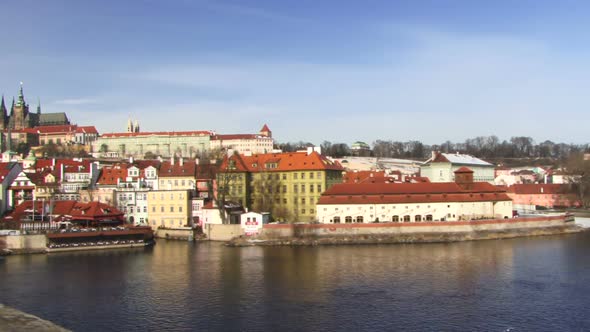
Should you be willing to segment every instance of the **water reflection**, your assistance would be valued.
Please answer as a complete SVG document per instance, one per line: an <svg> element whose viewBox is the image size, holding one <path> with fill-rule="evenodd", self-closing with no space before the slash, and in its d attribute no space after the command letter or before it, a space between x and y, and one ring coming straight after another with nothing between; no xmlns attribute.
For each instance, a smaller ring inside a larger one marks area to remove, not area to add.
<svg viewBox="0 0 590 332"><path fill-rule="evenodd" d="M587 304L590 291L590 235L578 235L444 244L301 247L263 247L229 248L217 243L193 243L160 241L154 248L9 257L0 262L0 293L7 304L51 320L74 330L106 331L111 330L395 330L504 330L508 328L534 329L585 330L590 326L574 313Z"/></svg>

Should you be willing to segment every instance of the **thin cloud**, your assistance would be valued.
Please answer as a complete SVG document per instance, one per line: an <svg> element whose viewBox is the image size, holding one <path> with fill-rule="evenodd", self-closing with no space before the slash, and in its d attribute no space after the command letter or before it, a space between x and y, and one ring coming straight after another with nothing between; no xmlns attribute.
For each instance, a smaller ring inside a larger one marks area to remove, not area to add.
<svg viewBox="0 0 590 332"><path fill-rule="evenodd" d="M91 98L76 98L74 99L65 99L54 101L53 104L58 105L69 105L73 106L86 105L91 105L98 104L101 102L97 99Z"/></svg>

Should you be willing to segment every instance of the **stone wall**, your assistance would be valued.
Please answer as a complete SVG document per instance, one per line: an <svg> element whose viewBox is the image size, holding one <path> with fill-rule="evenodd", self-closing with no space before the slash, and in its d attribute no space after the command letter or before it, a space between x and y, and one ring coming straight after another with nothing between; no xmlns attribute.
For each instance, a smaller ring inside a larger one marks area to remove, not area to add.
<svg viewBox="0 0 590 332"><path fill-rule="evenodd" d="M245 234L240 224L205 224L203 230L208 240L217 241L228 241L234 238Z"/></svg>
<svg viewBox="0 0 590 332"><path fill-rule="evenodd" d="M0 249L6 249L16 253L27 253L44 252L47 248L47 240L45 235L41 234L42 235L12 235L0 236Z"/></svg>
<svg viewBox="0 0 590 332"><path fill-rule="evenodd" d="M193 230L189 228L185 229L158 228L154 233L155 238L164 238L169 239L184 240L186 241L193 238Z"/></svg>
<svg viewBox="0 0 590 332"><path fill-rule="evenodd" d="M483 231L498 231L520 229L563 226L566 223L563 215L558 216L551 216L528 218L502 219L492 220L470 221L442 222L377 223L367 224L357 224L353 223L347 224L273 224L264 226L258 238L314 237L331 236L374 235L408 234L421 233L438 233L442 234L455 233L463 233Z"/></svg>

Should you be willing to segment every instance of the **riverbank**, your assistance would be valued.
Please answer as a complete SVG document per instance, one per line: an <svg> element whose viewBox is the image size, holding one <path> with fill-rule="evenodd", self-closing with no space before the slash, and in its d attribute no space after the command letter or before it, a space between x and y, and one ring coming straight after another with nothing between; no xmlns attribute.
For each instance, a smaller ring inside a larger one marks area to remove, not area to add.
<svg viewBox="0 0 590 332"><path fill-rule="evenodd" d="M55 324L40 318L0 304L0 332L24 331L63 332L69 331Z"/></svg>
<svg viewBox="0 0 590 332"><path fill-rule="evenodd" d="M259 245L264 246L278 246L282 245L293 246L360 244L389 244L412 243L439 243L512 238L576 233L590 230L572 222L566 221L565 215L558 216L527 218L522 218L507 220L471 221L467 222L421 223L351 224L323 225L274 225L266 226L261 233L256 236L241 236L228 241L226 245L235 247Z"/></svg>

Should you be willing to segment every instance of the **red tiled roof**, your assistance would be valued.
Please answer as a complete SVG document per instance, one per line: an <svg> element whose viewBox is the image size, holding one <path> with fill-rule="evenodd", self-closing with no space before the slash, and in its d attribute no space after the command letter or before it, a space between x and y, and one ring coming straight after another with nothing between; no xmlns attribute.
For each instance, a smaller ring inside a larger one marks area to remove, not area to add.
<svg viewBox="0 0 590 332"><path fill-rule="evenodd" d="M196 173L196 163L193 161L189 161L183 162L183 165L180 165L180 161L177 159L175 159L173 164L169 161L162 162L159 173L159 177L186 177L188 176L195 177Z"/></svg>
<svg viewBox="0 0 590 332"><path fill-rule="evenodd" d="M64 133L68 133L75 132L77 127L76 125L55 125L53 126L40 126L32 128L36 132L42 134L49 134Z"/></svg>
<svg viewBox="0 0 590 332"><path fill-rule="evenodd" d="M249 156L235 154L229 157L224 158L220 168L222 170L242 172L261 172L263 171L274 172L304 170L334 170L343 171L344 169L338 162L334 162L316 152L308 154L305 152L295 152L291 153L280 153L256 154ZM228 169L230 159L235 161L235 170ZM275 168L268 168L265 166L269 163L277 164Z"/></svg>
<svg viewBox="0 0 590 332"><path fill-rule="evenodd" d="M0 181L4 179L10 172L12 169L16 164L17 163L9 163L11 162L5 163L1 163L0 161Z"/></svg>
<svg viewBox="0 0 590 332"><path fill-rule="evenodd" d="M182 131L176 132L148 132L130 133L124 132L126 133L104 133L101 137L109 138L126 137L131 137L154 136L210 136L213 134L208 131Z"/></svg>
<svg viewBox="0 0 590 332"><path fill-rule="evenodd" d="M317 204L379 204L445 202L469 202L492 201L507 201L511 200L503 189L499 188L488 183L483 182L481 183L474 183L470 190L463 189L455 183L374 183L352 184L336 184L323 193Z"/></svg>
<svg viewBox="0 0 590 332"><path fill-rule="evenodd" d="M462 167L461 167L454 172L455 173L475 173L469 168L464 166Z"/></svg>
<svg viewBox="0 0 590 332"><path fill-rule="evenodd" d="M97 129L93 126L79 126L76 130L77 133L97 134L99 134L98 133Z"/></svg>
<svg viewBox="0 0 590 332"><path fill-rule="evenodd" d="M19 205L6 217L2 220L20 220L25 216L31 214L34 206L34 213L40 215L49 213L57 218L53 220L59 219L66 216L70 219L76 220L99 220L105 218L114 219L123 217L124 213L114 207L104 203L96 202L83 203L75 201L25 201Z"/></svg>
<svg viewBox="0 0 590 332"><path fill-rule="evenodd" d="M263 132L270 132L270 130L268 126L266 125L268 124L264 124L264 125L260 131Z"/></svg>
<svg viewBox="0 0 590 332"><path fill-rule="evenodd" d="M123 180L127 177L128 171L127 164L118 164L110 166L106 166L101 169L101 172L97 182L98 185L116 185L119 179Z"/></svg>

